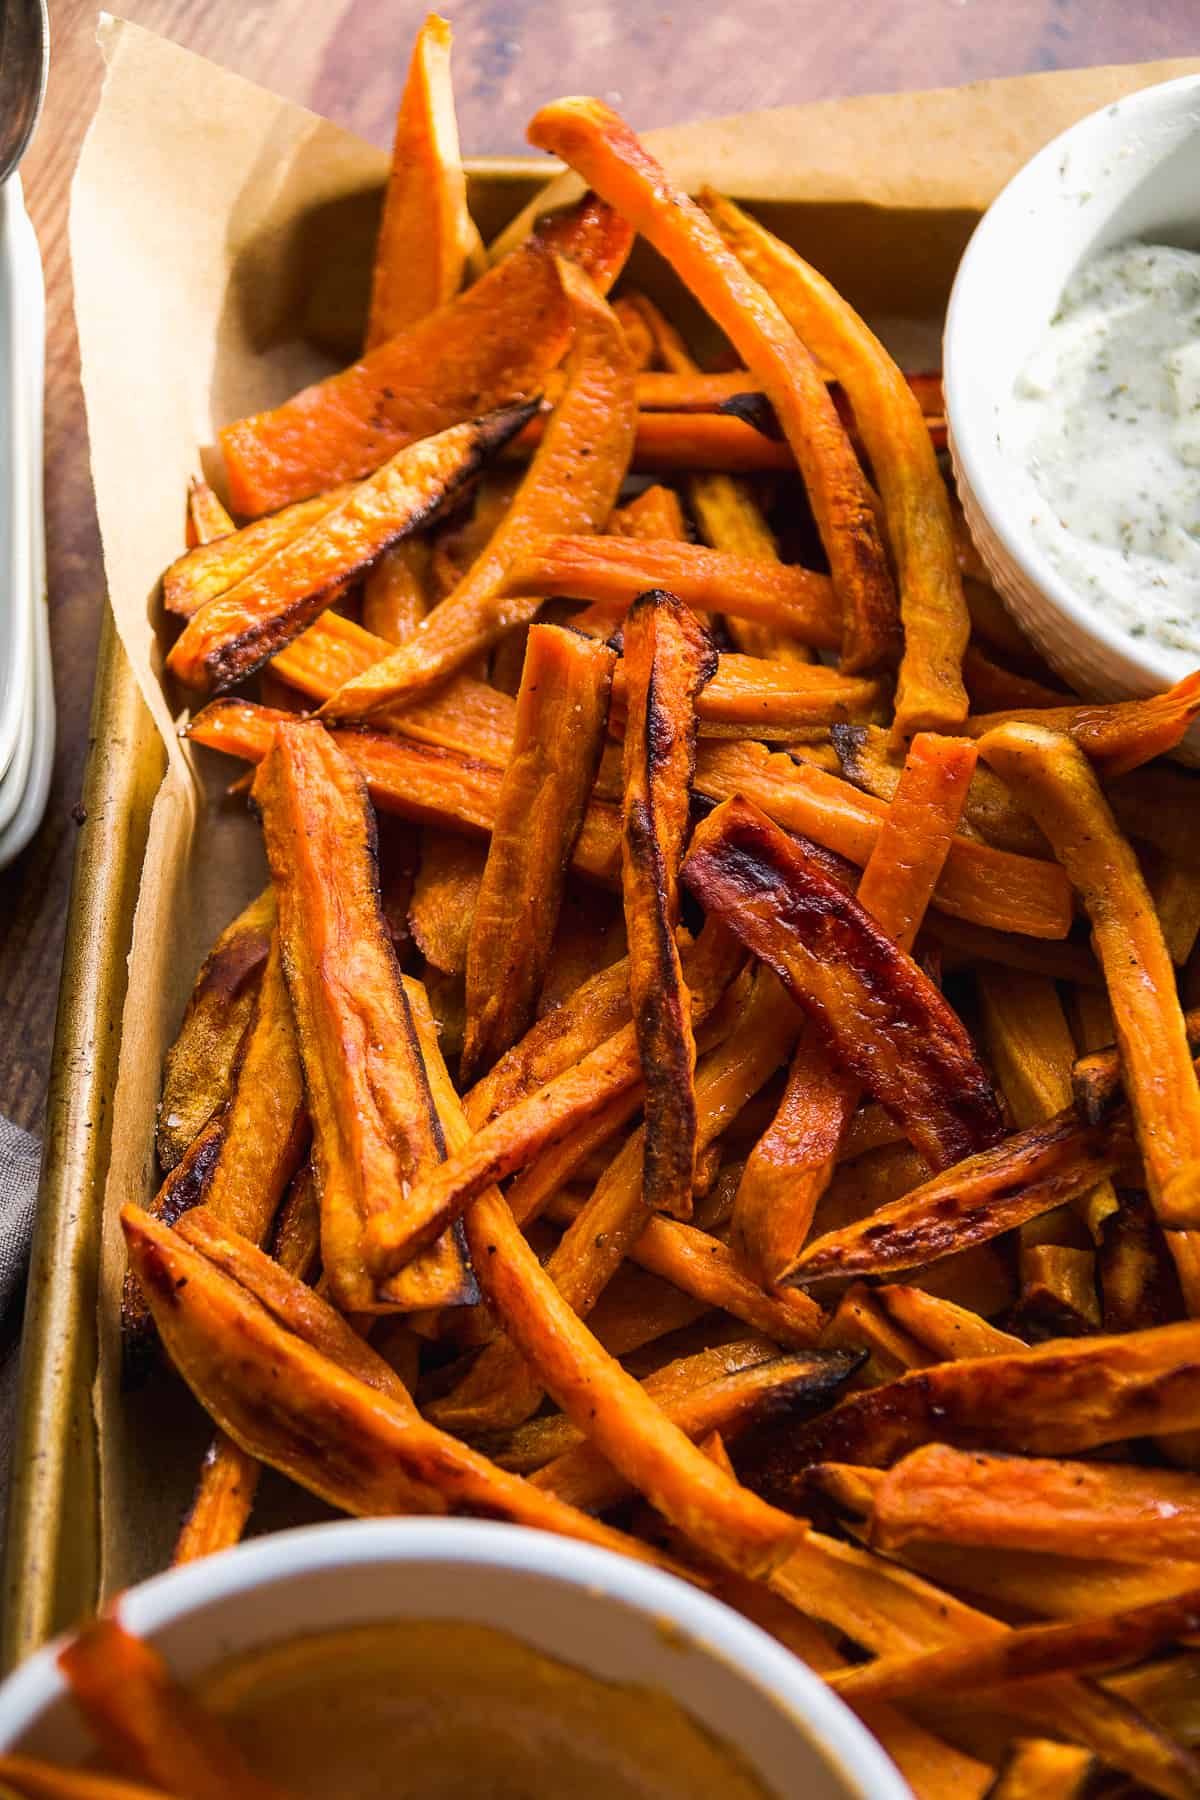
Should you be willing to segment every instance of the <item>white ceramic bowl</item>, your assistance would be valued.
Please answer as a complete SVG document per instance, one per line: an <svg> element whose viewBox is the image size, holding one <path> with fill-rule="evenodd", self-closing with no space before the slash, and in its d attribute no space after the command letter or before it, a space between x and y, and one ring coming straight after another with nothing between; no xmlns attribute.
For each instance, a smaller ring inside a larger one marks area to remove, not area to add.
<svg viewBox="0 0 1200 1800"><path fill-rule="evenodd" d="M981 220L964 254L951 295L944 340L944 379L951 454L967 521L996 586L1020 624L1054 667L1083 692L1106 698L1141 697L1169 686L1199 660L1134 637L1100 614L1059 573L1027 529L1031 514L1044 504L1022 459L1006 451L1004 425L1016 377L1045 330L1069 277L1084 259L1132 238L1200 249L1200 77L1188 77L1146 89L1091 115L1053 140L1014 177ZM1187 749L1200 756L1200 732L1192 730Z"/></svg>
<svg viewBox="0 0 1200 1800"><path fill-rule="evenodd" d="M531 1530L478 1521L382 1520L328 1524L285 1532L152 1579L121 1598L121 1621L161 1650L175 1674L187 1681L226 1657L317 1630L413 1617L477 1622L508 1630L528 1644L604 1678L645 1684L665 1692L741 1754L779 1800L912 1800L911 1791L872 1737L818 1677L770 1637L725 1606L673 1577L599 1549ZM30 1658L0 1690L0 1748L77 1762L89 1747L57 1667L53 1646Z"/></svg>

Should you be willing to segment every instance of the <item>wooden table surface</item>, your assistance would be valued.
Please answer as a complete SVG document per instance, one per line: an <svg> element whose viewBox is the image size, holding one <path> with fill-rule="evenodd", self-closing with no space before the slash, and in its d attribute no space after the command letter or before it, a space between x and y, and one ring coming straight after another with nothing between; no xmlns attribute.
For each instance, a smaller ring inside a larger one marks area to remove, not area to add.
<svg viewBox="0 0 1200 1800"><path fill-rule="evenodd" d="M641 127L821 97L956 83L989 76L1196 53L1200 45L1193 0L858 0L849 8L812 0L651 0L461 0L447 6L456 29L455 59L463 148L473 154L519 151L528 114L559 92L596 91ZM59 725L58 755L46 821L27 853L0 878L0 1112L36 1130L42 1117L76 828L73 817L86 756L93 667L104 589L87 463L86 429L78 381L66 228L70 178L99 84L99 59L92 40L97 0L51 0L52 62L46 113L22 172L42 250L48 290L46 500L51 618ZM409 43L425 6L396 0L125 0L128 16L386 145Z"/></svg>

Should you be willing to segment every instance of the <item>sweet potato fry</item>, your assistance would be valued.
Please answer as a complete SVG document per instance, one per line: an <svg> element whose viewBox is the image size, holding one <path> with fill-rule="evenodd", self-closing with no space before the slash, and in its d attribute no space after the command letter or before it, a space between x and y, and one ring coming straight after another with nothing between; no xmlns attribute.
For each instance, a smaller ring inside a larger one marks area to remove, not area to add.
<svg viewBox="0 0 1200 1800"><path fill-rule="evenodd" d="M1164 858L1151 848L1141 860L1147 884L1171 960L1180 969L1187 965L1200 935L1200 871L1191 863L1177 863Z"/></svg>
<svg viewBox="0 0 1200 1800"><path fill-rule="evenodd" d="M686 492L703 540L716 550L752 558L759 563L780 561L778 545L749 483L736 476L719 471L691 475ZM727 615L727 627L737 650L793 668L812 664L814 651L791 635L768 626Z"/></svg>
<svg viewBox="0 0 1200 1800"><path fill-rule="evenodd" d="M1137 701L1084 704L1048 709L1021 709L970 716L961 728L969 735L981 738L1007 724L1030 725L1071 738L1092 764L1101 780L1113 780L1174 749L1200 711L1200 672L1189 675L1164 693Z"/></svg>
<svg viewBox="0 0 1200 1800"><path fill-rule="evenodd" d="M428 1221L451 1222L481 1190L528 1164L539 1149L562 1136L632 1087L642 1075L632 1020L533 1093L527 1093L481 1129L477 1128L465 1147L418 1181L409 1199L410 1208ZM741 959L728 936L718 927L706 930L691 959L684 959L684 979L692 1002L693 1024L708 1014L732 978ZM386 1269L394 1253L388 1225L382 1221L372 1232L372 1251ZM557 1016L553 1015L534 1029L539 1031Z"/></svg>
<svg viewBox="0 0 1200 1800"><path fill-rule="evenodd" d="M162 1658L148 1645L126 1632L115 1618L107 1617L89 1622L59 1651L57 1661L75 1702L108 1762L134 1781L147 1781L185 1800L285 1800L281 1790L256 1776L216 1718L206 1712L170 1675Z"/></svg>
<svg viewBox="0 0 1200 1800"><path fill-rule="evenodd" d="M1019 1353L1023 1347L1020 1339L991 1325L977 1314L948 1300L931 1295L916 1287L891 1283L878 1289L875 1298L885 1314L929 1351L934 1361L968 1360L975 1357Z"/></svg>
<svg viewBox="0 0 1200 1800"><path fill-rule="evenodd" d="M892 1323L882 1311L865 1283L855 1281L845 1290L821 1337L822 1348L854 1350L864 1359L855 1372L852 1385L857 1388L878 1386L895 1379L909 1370L925 1366L932 1360L917 1342Z"/></svg>
<svg viewBox="0 0 1200 1800"><path fill-rule="evenodd" d="M797 1521L763 1504L723 1471L715 1468L596 1339L561 1296L518 1227L497 1188L483 1186L466 1215L466 1231L473 1258L482 1266L485 1297L506 1331L565 1414L622 1476L705 1554L746 1574L762 1574L784 1558L804 1531ZM470 1141L470 1127L455 1094L434 1036L422 1044L445 1137L454 1154Z"/></svg>
<svg viewBox="0 0 1200 1800"><path fill-rule="evenodd" d="M928 1441L1032 1455L1063 1454L1144 1435L1190 1430L1200 1423L1200 1326L1189 1321L1116 1337L1093 1337L1047 1344L1016 1354L938 1365L848 1399L824 1417L789 1434L789 1442L765 1448L760 1474L763 1490L782 1499L795 1488L802 1467L813 1461L851 1462L885 1467Z"/></svg>
<svg viewBox="0 0 1200 1800"><path fill-rule="evenodd" d="M177 1038L167 1054L156 1132L156 1149L163 1172L173 1170L228 1095L237 1053L250 1017L269 950L275 919L274 892L268 887L225 929L200 968Z"/></svg>
<svg viewBox="0 0 1200 1800"><path fill-rule="evenodd" d="M495 765L478 761L454 751L402 739L389 732L350 730L328 735L366 781L373 802L380 809L418 822L488 834L494 819L502 775ZM259 763L268 754L277 724L293 722L291 715L238 701L224 701L206 707L189 728L189 736L201 744ZM615 807L594 800L588 809L572 861L573 869L613 887L618 882L620 850L619 818Z"/></svg>
<svg viewBox="0 0 1200 1800"><path fill-rule="evenodd" d="M564 157L666 257L753 370L772 403L804 477L843 611L843 668L856 674L888 659L897 647L897 610L893 584L867 484L818 366L770 297L744 269L694 202L675 187L623 121L598 100L575 99L557 102L536 114L527 131L530 143Z"/></svg>
<svg viewBox="0 0 1200 1800"><path fill-rule="evenodd" d="M821 1405L842 1385L858 1358L836 1350L777 1357L714 1379L673 1400L654 1390L651 1380L642 1385L663 1409L664 1416L697 1443L714 1430L733 1438L762 1415L777 1418L798 1410ZM629 1496L629 1486L589 1443L566 1450L531 1475L532 1484L588 1511L604 1512Z"/></svg>
<svg viewBox="0 0 1200 1800"><path fill-rule="evenodd" d="M466 968L468 940L487 855L486 846L473 839L453 836L427 828L422 834L421 857L414 883L408 918L413 940L427 961L447 975L462 976Z"/></svg>
<svg viewBox="0 0 1200 1800"><path fill-rule="evenodd" d="M1125 1092L1126 1071L1121 1050L1116 1043L1077 1058L1072 1071L1072 1090L1074 1101L1084 1118L1090 1122L1100 1122L1110 1114ZM1193 1054L1200 1052L1200 1008L1191 1008L1183 1016L1189 1051Z"/></svg>
<svg viewBox="0 0 1200 1800"><path fill-rule="evenodd" d="M1085 1195L1128 1154L1128 1137L1081 1124L1071 1107L1062 1113L946 1169L868 1216L814 1239L795 1261L795 1278L806 1282L892 1273L918 1267L993 1238L1072 1199Z"/></svg>
<svg viewBox="0 0 1200 1800"><path fill-rule="evenodd" d="M230 589L194 613L168 656L168 668L187 686L207 689L225 687L260 666L330 603L331 590L368 570L389 547L430 519L470 483L483 465L519 428L529 410L520 402L406 447L355 488L347 498Z"/></svg>
<svg viewBox="0 0 1200 1800"><path fill-rule="evenodd" d="M461 1075L464 1086L497 1060L531 1025L551 949L568 866L583 820L603 747L615 653L607 647L552 625L535 625L530 628L517 707L512 754L501 785L492 835L471 921L466 956L466 1023Z"/></svg>
<svg viewBox="0 0 1200 1800"><path fill-rule="evenodd" d="M673 475L698 470L729 470L745 473L795 473L795 459L788 445L768 437L740 418L726 413L638 411L629 465L634 473ZM507 447L506 460L518 461L539 449L549 423L546 414L535 415Z"/></svg>
<svg viewBox="0 0 1200 1800"><path fill-rule="evenodd" d="M1200 1589L1190 1588L1172 1597L1120 1613L1094 1619L1020 1628L993 1642L955 1646L919 1655L880 1658L866 1667L833 1675L830 1682L843 1698L897 1700L943 1688L958 1694L1052 1674L1097 1672L1140 1660L1179 1640L1200 1633Z"/></svg>
<svg viewBox="0 0 1200 1800"><path fill-rule="evenodd" d="M282 406L229 425L219 434L235 511L251 518L372 472L406 446L533 391L566 350L571 332L570 312L555 266L555 256L575 259L602 291L615 279L632 243L632 231L607 207L589 196L567 215L559 215L461 295L336 375L301 391Z"/></svg>
<svg viewBox="0 0 1200 1800"><path fill-rule="evenodd" d="M849 1545L841 1544L810 1531L799 1551L769 1577L772 1591L810 1615L826 1622L879 1656L913 1654L943 1645L1000 1642L1009 1632L1005 1625L915 1576ZM1195 1785L1194 1755L1177 1747L1132 1705L1110 1692L1070 1676L1038 1678L1004 1694L1008 1713L1072 1738L1162 1793L1184 1799Z"/></svg>
<svg viewBox="0 0 1200 1800"><path fill-rule="evenodd" d="M186 539L189 549L210 543L236 530L234 521L210 485L200 477L192 476L189 480Z"/></svg>
<svg viewBox="0 0 1200 1800"><path fill-rule="evenodd" d="M709 798L723 800L741 794L786 830L800 834L864 867L886 816L886 806L825 771L754 744L700 744L694 787ZM1057 939L1067 936L1072 916L1070 887L1062 871L1049 862L1014 856L956 836L933 899L940 911L995 930Z"/></svg>
<svg viewBox="0 0 1200 1800"><path fill-rule="evenodd" d="M366 576L363 587L362 620L364 629L391 645L402 645L414 634L433 604L429 575L430 547L426 539L408 538L386 550Z"/></svg>
<svg viewBox="0 0 1200 1800"><path fill-rule="evenodd" d="M634 367L640 373L651 368L657 359L656 343L648 321L641 308L642 295L637 290L627 289L613 301L613 309L620 322Z"/></svg>
<svg viewBox="0 0 1200 1800"><path fill-rule="evenodd" d="M696 1147L695 1051L690 1006L674 935L679 921L679 868L689 823L690 787L696 756L695 697L716 671L717 657L710 640L684 605L668 592L643 593L627 613L624 637L627 715L623 757L622 884L629 959L630 1001L645 1094L642 1178L644 1203L653 1210L689 1217Z"/></svg>
<svg viewBox="0 0 1200 1800"><path fill-rule="evenodd" d="M679 498L673 489L657 484L649 487L613 512L608 523L608 530L612 535L644 541L665 540L688 541L688 530Z"/></svg>
<svg viewBox="0 0 1200 1800"><path fill-rule="evenodd" d="M731 800L720 807L696 830L681 878L709 912L714 910L754 953L767 962L817 1024L839 1065L863 1082L902 1124L915 1147L935 1169L996 1141L1003 1131L994 1095L963 1025L928 979L861 906L832 882L804 850L747 801Z"/></svg>
<svg viewBox="0 0 1200 1800"><path fill-rule="evenodd" d="M126 1206L121 1218L129 1248L172 1361L203 1406L243 1448L345 1511L364 1516L473 1510L584 1539L644 1560L662 1561L644 1546L533 1489L421 1420L394 1372L309 1290L291 1281L310 1330L303 1336L276 1321L287 1308L288 1278L265 1257L261 1273L284 1288L271 1311L202 1253L134 1207ZM328 1354L330 1345L344 1346L355 1365L344 1369Z"/></svg>
<svg viewBox="0 0 1200 1800"><path fill-rule="evenodd" d="M525 546L506 576L506 590L517 596L561 595L624 610L639 591L665 588L694 609L720 612L764 623L822 649L837 643L841 624L829 578L793 565L762 562L693 544L660 540L646 542L621 537L546 536Z"/></svg>
<svg viewBox="0 0 1200 1800"><path fill-rule="evenodd" d="M450 674L472 655L495 644L506 631L535 617L537 602L520 603L504 591L508 567L535 540L553 532L597 531L609 516L629 463L636 417L632 370L618 323L598 291L574 264L561 259L556 266L574 321L574 339L567 367L567 385L521 486L490 541L452 593L433 612L415 638L334 695L322 709L331 720L358 717L417 693Z"/></svg>
<svg viewBox="0 0 1200 1800"><path fill-rule="evenodd" d="M193 1500L180 1531L172 1560L172 1566L192 1561L239 1543L251 1514L262 1465L222 1432L218 1430L206 1454ZM311 1165L306 1165L292 1184L276 1225L273 1254L284 1272L306 1282L310 1278L319 1254L320 1212Z"/></svg>
<svg viewBox="0 0 1200 1800"><path fill-rule="evenodd" d="M1200 1227L1200 1095L1170 961L1135 855L1120 832L1080 748L1058 734L1034 726L1008 725L985 736L981 752L1031 810L1072 880L1091 918L1095 944L1106 975L1118 1041L1123 1053L1130 1104L1157 1220L1173 1234ZM1185 1295L1191 1311L1200 1308L1200 1290Z"/></svg>
<svg viewBox="0 0 1200 1800"><path fill-rule="evenodd" d="M340 484L309 500L298 502L238 529L213 539L204 539L170 565L163 575L163 604L168 612L189 620L202 605L228 591L354 494L355 484Z"/></svg>
<svg viewBox="0 0 1200 1800"><path fill-rule="evenodd" d="M945 971L970 968L982 960L999 966L1076 984L1079 988L1099 994L1103 986L1103 975L1092 953L1085 945L1072 942L1051 942L1015 933L993 930L939 910L928 915L918 942L918 952L931 947L938 955Z"/></svg>
<svg viewBox="0 0 1200 1800"><path fill-rule="evenodd" d="M798 1044L778 1114L748 1159L733 1211L732 1241L769 1286L787 1279L807 1236L816 1204L829 1182L844 1134L862 1096L857 1082L831 1064L811 1023ZM945 864L975 765L975 756L966 743L921 733L914 739L905 767L860 883L857 898L901 949L909 951Z"/></svg>
<svg viewBox="0 0 1200 1800"><path fill-rule="evenodd" d="M120 1778L47 1763L22 1755L0 1754L0 1793L18 1800L171 1800L164 1790L127 1782Z"/></svg>
<svg viewBox="0 0 1200 1800"><path fill-rule="evenodd" d="M1061 706L1070 700L1070 693L1060 687L1050 687L1028 675L1015 673L995 662L973 642L968 647L963 659L963 672L973 711L981 713L1017 708L1052 708Z"/></svg>
<svg viewBox="0 0 1200 1800"><path fill-rule="evenodd" d="M835 725L849 718L878 715L888 693L883 682L863 676L845 676L818 663L793 663L789 666L741 654L721 654L715 674L697 697L696 714L701 738L726 737L788 742L810 727ZM623 703L625 692L624 666L619 666L614 682L614 702Z"/></svg>
<svg viewBox="0 0 1200 1800"><path fill-rule="evenodd" d="M1107 1463L981 1455L932 1444L911 1453L886 1474L876 1492L871 1523L872 1542L889 1553L916 1538L986 1549L1034 1550L1074 1559L1110 1558L1137 1563L1200 1558L1200 1477L1192 1473Z"/></svg>
<svg viewBox="0 0 1200 1800"><path fill-rule="evenodd" d="M1083 1800L1095 1770L1094 1758L1086 1751L1048 1739L1028 1738L1015 1743L995 1783L988 1791L987 1800Z"/></svg>
<svg viewBox="0 0 1200 1800"><path fill-rule="evenodd" d="M281 725L254 785L277 895L284 960L307 1089L321 1201L322 1257L326 1276L341 1305L358 1309L454 1303L470 1296L470 1280L456 1239L447 1236L411 1273L381 1289L366 1240L370 1220L380 1212L394 1212L406 1247L397 1269L440 1236L410 1208L411 1184L418 1169L441 1154L437 1127L394 955L380 918L372 820L361 778L318 724Z"/></svg>
<svg viewBox="0 0 1200 1800"><path fill-rule="evenodd" d="M646 1226L645 1145L649 1127L645 1124L624 1143L609 1163L586 1204L571 1223L546 1263L546 1271L565 1301L581 1317L587 1316L628 1253L632 1253ZM706 1149L751 1095L768 1079L785 1055L798 1023L796 1012L772 975L762 970L730 1036L703 1059L695 1080L694 1111L697 1147ZM471 1432L512 1427L530 1417L540 1403L542 1393L508 1341L490 1345L455 1391L430 1414L449 1428Z"/></svg>
<svg viewBox="0 0 1200 1800"><path fill-rule="evenodd" d="M449 22L431 13L418 32L398 112L391 164L372 273L372 293L365 347L369 352L457 295L475 234L467 208L465 175L461 163L450 66L452 34Z"/></svg>
<svg viewBox="0 0 1200 1800"><path fill-rule="evenodd" d="M890 355L853 309L810 264L734 204L707 190L700 201L727 245L768 294L812 354L839 380L848 397L883 503L888 538L897 573L904 646L897 687L895 729L901 737L920 729L954 731L968 713L961 667L970 627L956 556L949 502L920 406Z"/></svg>

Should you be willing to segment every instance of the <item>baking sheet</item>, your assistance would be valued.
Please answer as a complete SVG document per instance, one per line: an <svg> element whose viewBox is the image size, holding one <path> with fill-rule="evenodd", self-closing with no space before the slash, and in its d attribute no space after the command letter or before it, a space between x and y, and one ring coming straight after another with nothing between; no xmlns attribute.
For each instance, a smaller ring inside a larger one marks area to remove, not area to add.
<svg viewBox="0 0 1200 1800"><path fill-rule="evenodd" d="M186 481L220 423L279 399L329 366L296 336L314 282L347 262L347 244L365 244L387 160L343 131L134 26L102 17L99 38L109 73L72 190L71 247L97 503L114 624L166 750L166 773L150 813L117 1060L99 1275L99 1367L93 1397L99 1456L101 1581L108 1592L163 1566L194 1479L196 1451L207 1431L172 1398L121 1395L117 1381L117 1304L123 1259L115 1215L124 1199L147 1199L154 1187L153 1124L162 1063L199 960L218 930L263 882L262 850L247 815L220 799L229 768L194 764L159 680L164 650L157 596L158 574L181 548ZM1033 149L1078 117L1138 86L1200 69L1197 61L979 83L965 89L827 103L653 133L648 140L685 181L705 178L755 207L818 264L892 337L932 340L957 259L980 209ZM473 186L489 230L524 202L522 190L478 178ZM665 274L647 254L635 274L661 293Z"/></svg>

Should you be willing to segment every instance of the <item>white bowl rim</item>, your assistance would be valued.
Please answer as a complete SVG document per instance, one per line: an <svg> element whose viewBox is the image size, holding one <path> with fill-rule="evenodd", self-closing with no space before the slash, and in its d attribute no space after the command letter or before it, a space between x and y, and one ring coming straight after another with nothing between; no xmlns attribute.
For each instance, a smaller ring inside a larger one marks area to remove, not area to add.
<svg viewBox="0 0 1200 1800"><path fill-rule="evenodd" d="M976 292L994 270L998 246L1010 241L1010 230L1051 168L1057 168L1068 145L1104 131L1109 120L1153 113L1190 94L1200 102L1200 73L1149 85L1093 111L1054 137L1013 175L979 220L960 261L947 307L943 339L943 387L948 430L955 467L1006 553L1027 579L1076 631L1100 644L1135 694L1158 692L1181 678L1178 669L1170 666L1171 652L1147 639L1136 639L1106 615L1091 609L1028 533L1013 525L1014 509L994 503L1004 491L1004 458L994 440L994 430L981 428L981 419L964 397L969 376L960 360L961 321L974 304Z"/></svg>
<svg viewBox="0 0 1200 1800"><path fill-rule="evenodd" d="M156 1575L119 1596L119 1617L129 1630L147 1638L198 1608L208 1609L231 1596L311 1572L363 1565L414 1562L491 1565L597 1591L642 1615L668 1620L704 1653L726 1664L767 1695L800 1730L806 1728L844 1779L876 1800L912 1800L910 1788L874 1737L820 1677L770 1635L710 1595L664 1571L599 1547L522 1526L481 1520L396 1518L349 1520L299 1527L249 1541L227 1551ZM0 1746L27 1730L67 1689L55 1658L64 1636L35 1653L0 1686Z"/></svg>

